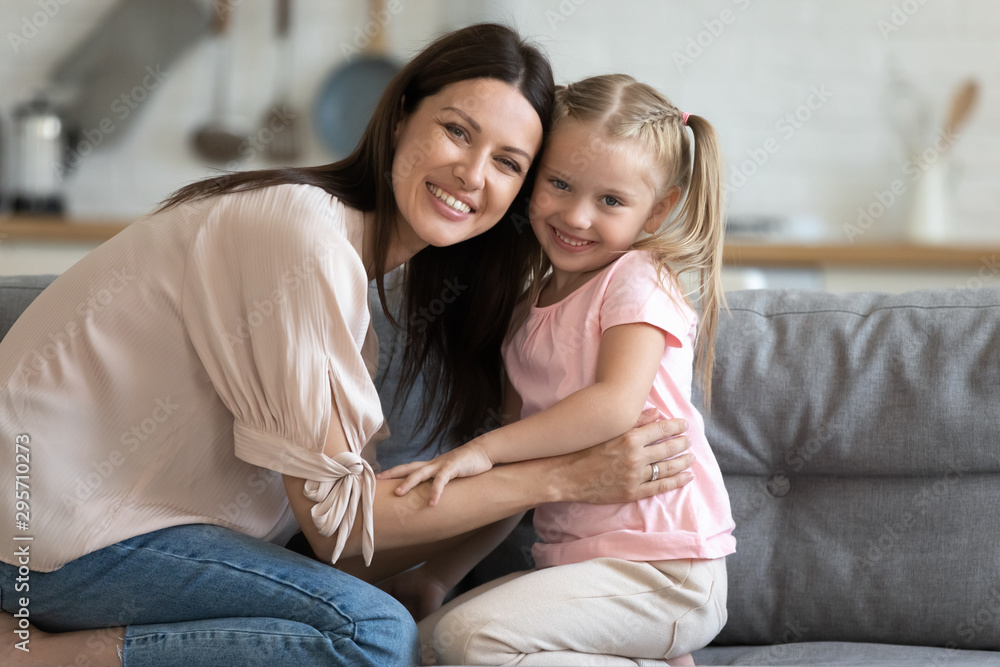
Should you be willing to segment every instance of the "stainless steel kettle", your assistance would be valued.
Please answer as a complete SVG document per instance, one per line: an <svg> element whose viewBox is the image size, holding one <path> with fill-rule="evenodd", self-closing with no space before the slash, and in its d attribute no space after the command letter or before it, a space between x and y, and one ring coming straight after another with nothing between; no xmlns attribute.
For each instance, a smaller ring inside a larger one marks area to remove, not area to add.
<svg viewBox="0 0 1000 667"><path fill-rule="evenodd" d="M12 119L12 137L10 173L10 198L13 211L17 213L48 214L62 214L64 210L63 184L66 168L69 138L66 125L58 109L42 96L15 107Z"/></svg>

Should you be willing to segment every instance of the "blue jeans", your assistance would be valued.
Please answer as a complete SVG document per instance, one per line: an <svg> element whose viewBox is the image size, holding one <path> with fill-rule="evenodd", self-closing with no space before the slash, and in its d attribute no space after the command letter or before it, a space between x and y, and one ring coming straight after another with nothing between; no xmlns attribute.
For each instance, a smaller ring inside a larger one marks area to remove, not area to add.
<svg viewBox="0 0 1000 667"><path fill-rule="evenodd" d="M221 527L197 524L167 528L123 541L74 560L52 573L30 572L30 621L43 632L58 632L125 626L123 667L208 667L231 666L304 667L315 665L419 665L419 646L415 623L401 604L380 590L334 568L275 545ZM14 612L16 567L0 562L0 586L4 611Z"/></svg>

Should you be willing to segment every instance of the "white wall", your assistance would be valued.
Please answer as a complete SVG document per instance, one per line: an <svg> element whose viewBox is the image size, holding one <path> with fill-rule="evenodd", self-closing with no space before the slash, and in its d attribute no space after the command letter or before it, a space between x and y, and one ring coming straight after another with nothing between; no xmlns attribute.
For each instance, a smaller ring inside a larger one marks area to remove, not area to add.
<svg viewBox="0 0 1000 667"><path fill-rule="evenodd" d="M660 88L681 108L707 117L720 129L731 181L751 151L778 147L731 198L731 212L819 217L832 240L846 241L845 226L856 223L858 207L871 207L876 193L902 177L905 159L887 113L888 58L894 56L940 117L958 80L973 74L984 86L979 108L954 150L958 197L953 240L998 245L1000 162L1000 3L984 0L714 0L481 0L395 0L402 9L388 28L392 51L403 59L440 30L483 19L501 19L532 35L550 53L559 83L600 72L625 71ZM168 80L145 102L128 138L117 150L91 154L67 186L72 214L88 217L135 218L175 188L208 173L188 147L189 134L208 115L212 52L203 42L170 68ZM0 11L0 103L5 113L32 93L61 55L88 32L112 5L112 0L3 0ZM341 60L341 47L365 21L364 2L299 0L296 28L294 102L307 111L325 74ZM239 66L234 74L234 100L249 123L257 123L272 94L271 1L242 0L235 19ZM15 54L8 38L45 4L67 4ZM897 202L867 231L863 240L890 238L896 233L903 206ZM333 159L313 138L305 163L321 163ZM797 111L811 117L790 135L784 117ZM815 111L802 106L817 89L829 94L825 103L814 97ZM259 159L246 167L265 166Z"/></svg>
<svg viewBox="0 0 1000 667"><path fill-rule="evenodd" d="M983 0L723 0L692 2L641 0L568 0L532 3L494 1L485 16L513 16L526 33L541 35L562 82L611 70L622 70L660 88L682 109L705 116L715 124L723 138L730 183L735 172L771 138L778 149L731 197L731 212L821 218L833 240L848 241L845 225L857 224L857 208L872 206L875 192L885 190L898 178L913 189L902 169L907 160L887 113L888 59L895 58L903 72L931 102L939 120L959 79L975 75L983 85L980 105L966 131L953 148L959 173L954 239L959 242L1000 241L1000 199L996 195L1000 181L1000 3ZM898 233L903 206L897 201L856 241L891 237ZM816 110L799 109L817 88L832 93ZM797 129L782 121L797 110L810 118Z"/></svg>

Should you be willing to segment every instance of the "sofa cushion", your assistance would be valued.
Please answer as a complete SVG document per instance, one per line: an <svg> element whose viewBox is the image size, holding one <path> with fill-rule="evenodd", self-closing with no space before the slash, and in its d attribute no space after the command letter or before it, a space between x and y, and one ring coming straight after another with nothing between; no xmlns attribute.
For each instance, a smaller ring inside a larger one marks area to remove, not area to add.
<svg viewBox="0 0 1000 667"><path fill-rule="evenodd" d="M16 320L29 304L55 279L57 275L22 275L18 276L0 276L0 341L4 337Z"/></svg>
<svg viewBox="0 0 1000 667"><path fill-rule="evenodd" d="M801 628L794 641L848 641L1000 649L1000 435L1000 291L968 289L900 294L751 291L728 294L731 311L720 323L708 435L730 491L736 523L737 553L729 557L729 620L717 644L775 644L788 642L790 629Z"/></svg>
<svg viewBox="0 0 1000 667"><path fill-rule="evenodd" d="M1000 659L995 652L843 642L805 642L801 643L784 643L767 646L710 647L694 652L693 656L697 665L767 665L810 666L891 667L937 666L958 667L995 667Z"/></svg>

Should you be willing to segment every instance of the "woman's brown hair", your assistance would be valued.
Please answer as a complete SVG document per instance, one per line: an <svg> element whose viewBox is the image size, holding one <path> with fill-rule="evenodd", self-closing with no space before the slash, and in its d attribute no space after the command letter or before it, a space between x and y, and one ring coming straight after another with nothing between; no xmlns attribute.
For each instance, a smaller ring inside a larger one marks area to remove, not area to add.
<svg viewBox="0 0 1000 667"><path fill-rule="evenodd" d="M316 185L355 209L375 212L373 235L375 280L382 307L405 340L401 391L406 391L423 371L422 423L432 421L431 441L446 437L450 445L473 433L501 403L502 362L499 348L510 322L511 314L537 256L537 240L524 222L536 165L532 164L512 207L495 226L478 236L448 247L427 247L410 259L405 270L405 312L400 324L387 307L383 275L398 210L390 181L394 155L393 133L399 121L417 108L421 101L453 83L479 78L497 79L515 87L536 110L546 135L552 118L554 84L550 65L545 55L506 25L477 24L442 35L407 63L387 86L356 149L343 160L322 166L229 173L187 185L166 198L161 209L207 197L289 183ZM439 298L446 282L463 286L456 299L433 318L412 316Z"/></svg>

